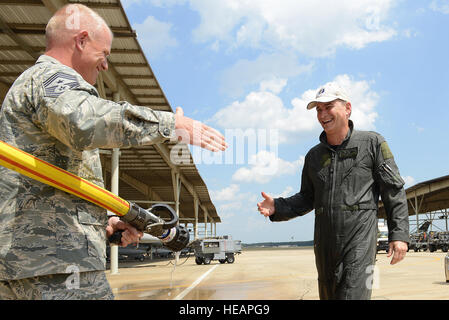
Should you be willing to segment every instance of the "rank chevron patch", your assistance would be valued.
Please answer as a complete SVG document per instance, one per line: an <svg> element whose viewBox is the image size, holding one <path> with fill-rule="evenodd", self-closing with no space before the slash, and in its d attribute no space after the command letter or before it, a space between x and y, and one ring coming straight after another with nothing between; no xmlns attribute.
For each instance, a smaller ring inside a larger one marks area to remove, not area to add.
<svg viewBox="0 0 449 320"><path fill-rule="evenodd" d="M79 86L78 80L75 76L61 72L57 72L46 80L43 84L45 92L45 96L50 97L57 97L61 94L67 90L75 88Z"/></svg>

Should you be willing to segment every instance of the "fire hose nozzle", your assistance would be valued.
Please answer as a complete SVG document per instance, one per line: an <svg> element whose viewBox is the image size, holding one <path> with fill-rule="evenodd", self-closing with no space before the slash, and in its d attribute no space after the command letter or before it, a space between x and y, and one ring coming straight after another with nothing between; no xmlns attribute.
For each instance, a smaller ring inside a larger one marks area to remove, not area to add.
<svg viewBox="0 0 449 320"><path fill-rule="evenodd" d="M159 238L164 245L165 246L173 251L179 251L186 247L189 242L189 234L186 228L178 225L178 217L172 208L165 204L156 204L147 210L142 208L134 203L130 203L130 208L128 213L120 217L120 219L130 224L138 230ZM109 238L109 242L115 244L120 244L122 231L117 231ZM159 217L165 213L168 213L171 220L166 221Z"/></svg>

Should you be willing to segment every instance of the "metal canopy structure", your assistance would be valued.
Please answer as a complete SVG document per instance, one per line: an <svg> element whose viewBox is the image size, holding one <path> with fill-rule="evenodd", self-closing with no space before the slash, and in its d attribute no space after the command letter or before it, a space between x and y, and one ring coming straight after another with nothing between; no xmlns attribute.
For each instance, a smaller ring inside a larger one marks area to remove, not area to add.
<svg viewBox="0 0 449 320"><path fill-rule="evenodd" d="M125 100L133 104L149 107L155 110L173 111L146 58L139 44L136 33L131 27L123 8L119 0L97 0L77 1L55 0L0 0L0 96L2 100L11 85L22 72L34 64L36 60L45 50L45 27L52 14L67 3L81 3L91 8L104 18L114 34L110 57L108 59L109 68L107 72L102 71L98 77L96 86L101 97L115 101ZM135 202L144 207L150 207L152 203L161 202L168 203L174 207L178 213L181 223L192 224L195 238L200 234L207 236L209 223L209 234L213 232L212 228L221 221L210 198L208 190L195 165L189 150L186 145L168 144L159 144L150 146L117 150L101 150L101 157L106 188L118 193L122 198ZM173 163L170 159L171 150L175 147L182 149L184 162L180 164ZM114 178L119 175L119 182L114 191ZM204 223L204 228L198 229L198 223ZM116 167L118 162L119 172Z"/></svg>
<svg viewBox="0 0 449 320"><path fill-rule="evenodd" d="M449 211L449 175L447 175L419 183L405 190L407 198L409 215L416 215L416 226L419 226L419 214L426 214L426 220L432 221L438 219L446 220L446 230ZM385 209L381 201L379 204L379 218L386 218Z"/></svg>

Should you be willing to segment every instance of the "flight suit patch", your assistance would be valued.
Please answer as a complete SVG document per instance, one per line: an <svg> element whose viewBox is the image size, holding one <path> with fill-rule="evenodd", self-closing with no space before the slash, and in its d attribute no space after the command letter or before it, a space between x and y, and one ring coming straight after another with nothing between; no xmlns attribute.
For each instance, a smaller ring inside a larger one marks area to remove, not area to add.
<svg viewBox="0 0 449 320"><path fill-rule="evenodd" d="M393 155L386 141L385 141L381 143L381 150L383 157L385 160L388 159L393 158Z"/></svg>
<svg viewBox="0 0 449 320"><path fill-rule="evenodd" d="M338 150L337 152L339 159L356 158L358 153L358 148L356 147L353 148L345 149Z"/></svg>
<svg viewBox="0 0 449 320"><path fill-rule="evenodd" d="M331 161L331 158L329 153L324 153L322 156L321 163L321 167L323 168L330 165Z"/></svg>

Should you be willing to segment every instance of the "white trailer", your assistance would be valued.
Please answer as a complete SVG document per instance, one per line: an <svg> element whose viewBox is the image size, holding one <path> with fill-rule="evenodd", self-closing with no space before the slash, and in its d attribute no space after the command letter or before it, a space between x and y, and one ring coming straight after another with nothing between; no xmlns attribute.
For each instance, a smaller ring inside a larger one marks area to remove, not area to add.
<svg viewBox="0 0 449 320"><path fill-rule="evenodd" d="M221 263L233 263L235 260L235 255L241 253L242 249L240 240L232 240L232 236L225 236L221 237L215 237L211 238L199 239L193 242L193 246L195 253L195 261L198 265L203 264L209 264L213 260L217 260Z"/></svg>

